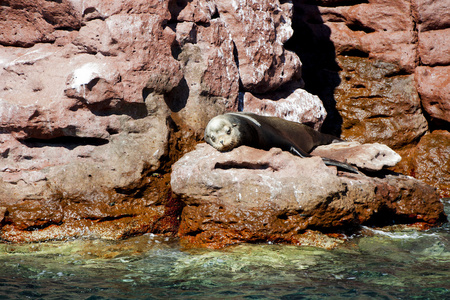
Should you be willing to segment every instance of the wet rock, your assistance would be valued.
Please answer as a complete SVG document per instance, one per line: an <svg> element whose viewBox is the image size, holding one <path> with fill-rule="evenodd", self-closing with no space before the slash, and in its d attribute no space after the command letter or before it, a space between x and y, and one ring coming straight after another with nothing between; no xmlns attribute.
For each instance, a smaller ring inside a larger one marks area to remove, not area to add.
<svg viewBox="0 0 450 300"><path fill-rule="evenodd" d="M403 155L404 159L400 163L394 170L413 176L438 189L441 198L450 197L450 179L448 175L450 172L450 132L443 130L437 130L424 136L420 141L417 146L407 151Z"/></svg>
<svg viewBox="0 0 450 300"><path fill-rule="evenodd" d="M234 149L230 152L222 153L205 144L199 144L195 150L187 154L174 164L171 182L173 191L186 203L182 213L179 234L184 244L193 247L219 247L244 242L270 241L302 244L301 237L308 230L312 229L330 233L345 230L354 230L362 224L382 226L392 222L401 223L424 222L430 224L434 224L445 219L443 206L433 188L415 179L400 175L388 175L382 178L337 173L336 169L325 166L320 157L300 158L275 148L265 151L244 146Z"/></svg>
<svg viewBox="0 0 450 300"><path fill-rule="evenodd" d="M413 75L397 76L390 76L399 70L396 65L379 61L375 63L365 58L343 57L338 60L343 70L340 75L341 81L335 92L337 102L336 107L344 119L342 126L342 139L357 141L364 143L380 142L392 148L397 149L416 141L428 130L428 124L422 112L419 96L415 88L415 84Z"/></svg>
<svg viewBox="0 0 450 300"><path fill-rule="evenodd" d="M392 167L401 161L401 156L387 146L379 143L369 144L361 144L357 142L341 142L320 146L314 149L311 153L313 155L325 157L350 164L356 166L360 169L368 171L378 171L388 167Z"/></svg>
<svg viewBox="0 0 450 300"><path fill-rule="evenodd" d="M448 131L438 130L423 137L417 147L416 153L413 158L413 162L415 174L416 177L431 185L437 187L440 192L442 197L450 197L450 179L448 175L450 172L450 134Z"/></svg>

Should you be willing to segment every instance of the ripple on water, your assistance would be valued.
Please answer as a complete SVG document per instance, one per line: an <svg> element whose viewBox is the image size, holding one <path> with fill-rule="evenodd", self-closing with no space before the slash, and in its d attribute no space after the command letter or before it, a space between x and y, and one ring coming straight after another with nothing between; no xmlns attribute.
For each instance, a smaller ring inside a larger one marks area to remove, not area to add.
<svg viewBox="0 0 450 300"><path fill-rule="evenodd" d="M300 298L315 299L346 299L351 298L374 299L413 298L420 299L441 299L450 298L448 279L450 275L450 236L447 224L442 227L423 232L408 230L389 232L374 230L372 236L354 238L344 247L333 250L285 245L253 244L238 245L221 250L198 250L182 251L178 246L177 240L149 234L121 241L81 240L16 245L10 244L0 244L0 299L13 299L39 298L48 299L222 299L226 298L243 299L296 299Z"/></svg>

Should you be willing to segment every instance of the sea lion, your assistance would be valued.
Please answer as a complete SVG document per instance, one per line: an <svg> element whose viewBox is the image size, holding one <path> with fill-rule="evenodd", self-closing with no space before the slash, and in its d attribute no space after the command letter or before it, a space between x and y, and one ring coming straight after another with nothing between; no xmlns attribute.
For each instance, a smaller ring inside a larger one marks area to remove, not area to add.
<svg viewBox="0 0 450 300"><path fill-rule="evenodd" d="M220 151L228 151L239 146L244 145L260 149L268 150L273 147L277 147L290 152L301 157L312 157L309 153L317 146L343 141L332 135L321 133L306 125L299 123L290 121L275 117L262 116L251 113L235 112L217 116L211 119L206 127L204 138L206 142L215 148ZM326 158L322 158L325 164L335 166L356 173L360 173L357 169L347 164Z"/></svg>

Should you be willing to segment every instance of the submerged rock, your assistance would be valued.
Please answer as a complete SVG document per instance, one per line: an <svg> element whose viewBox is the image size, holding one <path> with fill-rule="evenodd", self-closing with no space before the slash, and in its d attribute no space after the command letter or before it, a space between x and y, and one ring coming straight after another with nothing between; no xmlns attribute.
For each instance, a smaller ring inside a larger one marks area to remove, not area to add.
<svg viewBox="0 0 450 300"><path fill-rule="evenodd" d="M327 233L354 232L363 224L381 226L396 223L408 223L423 222L434 226L445 219L444 209L435 190L431 187L417 180L407 176L396 174L374 177L339 172L333 167L327 167L319 157L301 158L276 148L266 151L242 146L225 153L219 152L207 144L199 144L195 150L185 155L173 165L171 184L174 193L179 196L186 205L182 212L179 234L183 244L192 247L221 247L237 243L265 241L299 244L310 244L311 239L305 242L305 238L315 230ZM332 246L335 242L326 242L316 244Z"/></svg>

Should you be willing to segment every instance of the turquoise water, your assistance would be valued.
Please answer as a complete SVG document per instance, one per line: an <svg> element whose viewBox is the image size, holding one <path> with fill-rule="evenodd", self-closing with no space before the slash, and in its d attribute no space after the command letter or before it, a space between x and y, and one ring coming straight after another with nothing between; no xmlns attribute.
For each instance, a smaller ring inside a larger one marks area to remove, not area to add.
<svg viewBox="0 0 450 300"><path fill-rule="evenodd" d="M0 244L0 299L450 299L450 227L448 223L441 227L422 232L413 230L390 232L372 230L374 235L369 237L354 237L344 247L333 250L285 245L249 244L230 247L219 251L206 250L182 251L178 246L177 240L148 234L123 241L79 240L20 245ZM446 211L450 214L450 202L446 202Z"/></svg>

